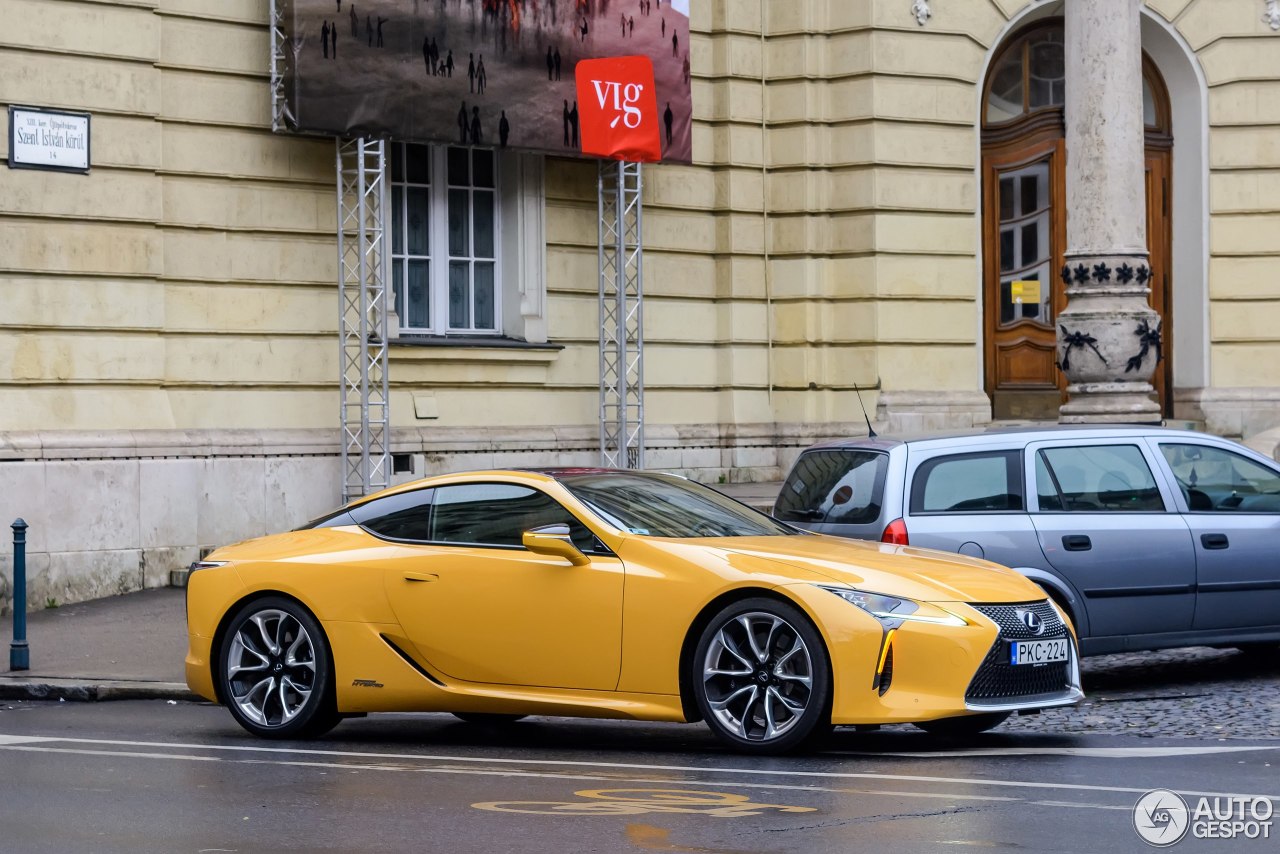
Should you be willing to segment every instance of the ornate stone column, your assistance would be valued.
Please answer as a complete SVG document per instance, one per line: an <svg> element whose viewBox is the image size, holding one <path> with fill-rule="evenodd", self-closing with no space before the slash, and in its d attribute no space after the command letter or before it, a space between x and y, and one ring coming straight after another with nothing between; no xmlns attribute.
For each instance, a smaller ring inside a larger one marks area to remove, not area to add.
<svg viewBox="0 0 1280 854"><path fill-rule="evenodd" d="M1077 0L1065 3L1067 250L1062 275L1069 303L1057 320L1058 361L1068 380L1069 401L1060 408L1061 423L1120 422L1159 422L1162 416L1149 381L1160 355L1160 316L1148 306L1150 270L1145 235L1146 202L1139 0Z"/></svg>

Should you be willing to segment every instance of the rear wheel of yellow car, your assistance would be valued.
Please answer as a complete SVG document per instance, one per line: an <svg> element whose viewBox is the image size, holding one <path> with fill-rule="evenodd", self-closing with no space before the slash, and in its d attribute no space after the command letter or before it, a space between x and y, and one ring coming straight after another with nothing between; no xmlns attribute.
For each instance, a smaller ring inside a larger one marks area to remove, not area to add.
<svg viewBox="0 0 1280 854"><path fill-rule="evenodd" d="M269 738L315 737L329 731L339 720L332 689L331 656L325 635L312 615L297 602L283 597L268 597L248 602L230 620L221 647L217 668L221 694L236 721L251 734Z"/></svg>
<svg viewBox="0 0 1280 854"><path fill-rule="evenodd" d="M831 684L828 655L818 631L797 607L764 597L737 601L717 613L703 629L690 664L688 680L703 718L719 740L742 752L777 753L790 750L829 728Z"/></svg>
<svg viewBox="0 0 1280 854"><path fill-rule="evenodd" d="M915 726L934 735L953 737L973 736L993 729L1001 724L1010 716L1011 712L990 712L914 723Z"/></svg>

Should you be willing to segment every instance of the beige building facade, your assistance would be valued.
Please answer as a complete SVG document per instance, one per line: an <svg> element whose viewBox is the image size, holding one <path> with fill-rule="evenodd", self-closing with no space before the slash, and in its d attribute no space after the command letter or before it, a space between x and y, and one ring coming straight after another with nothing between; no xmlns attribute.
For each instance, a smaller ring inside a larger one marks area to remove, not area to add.
<svg viewBox="0 0 1280 854"><path fill-rule="evenodd" d="M982 424L996 417L1036 417L1035 406L1057 395L1056 352L1034 337L1053 327L1063 211L1059 196L1061 88L1070 75L1053 51L1065 4L1035 0L692 0L693 165L644 168L646 466L690 473L704 480L779 480L799 449L821 438L866 432L858 394L882 429L905 431ZM90 114L92 160L87 174L12 168L0 170L0 520L27 519L32 602L68 602L160 584L207 547L297 525L336 504L340 493L337 205L334 140L271 133L267 0L0 0L5 19L25 23L0 32L0 102ZM1265 0L1152 0L1142 7L1142 41L1151 101L1148 230L1165 240L1160 266L1165 415L1248 439L1280 424L1280 10ZM400 312L401 334L390 344L392 443L401 478L464 468L597 463L599 441L596 166L583 160L492 154L494 304L461 335ZM1008 286L1038 276L1020 303Z"/></svg>

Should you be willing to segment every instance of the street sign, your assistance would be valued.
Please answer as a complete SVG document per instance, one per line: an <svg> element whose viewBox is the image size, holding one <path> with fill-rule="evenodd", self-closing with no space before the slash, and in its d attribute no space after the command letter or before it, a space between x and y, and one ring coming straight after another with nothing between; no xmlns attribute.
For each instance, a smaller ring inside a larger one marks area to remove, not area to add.
<svg viewBox="0 0 1280 854"><path fill-rule="evenodd" d="M90 115L10 105L9 110L9 167L14 168L30 168L88 173L90 162Z"/></svg>

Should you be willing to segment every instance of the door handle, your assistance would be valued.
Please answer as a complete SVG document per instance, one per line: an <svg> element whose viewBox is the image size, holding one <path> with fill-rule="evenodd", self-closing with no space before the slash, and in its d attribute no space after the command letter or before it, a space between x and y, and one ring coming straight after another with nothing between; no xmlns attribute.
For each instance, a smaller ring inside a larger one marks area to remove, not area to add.
<svg viewBox="0 0 1280 854"><path fill-rule="evenodd" d="M404 580L411 582L433 582L438 580L438 575L433 573L411 572L404 572Z"/></svg>
<svg viewBox="0 0 1280 854"><path fill-rule="evenodd" d="M1062 538L1063 548L1068 551L1086 551L1091 550L1091 539L1086 535L1065 535Z"/></svg>
<svg viewBox="0 0 1280 854"><path fill-rule="evenodd" d="M1229 540L1227 535L1222 533L1206 533L1201 535L1200 539L1203 547L1207 550L1214 550L1227 549L1229 546Z"/></svg>

